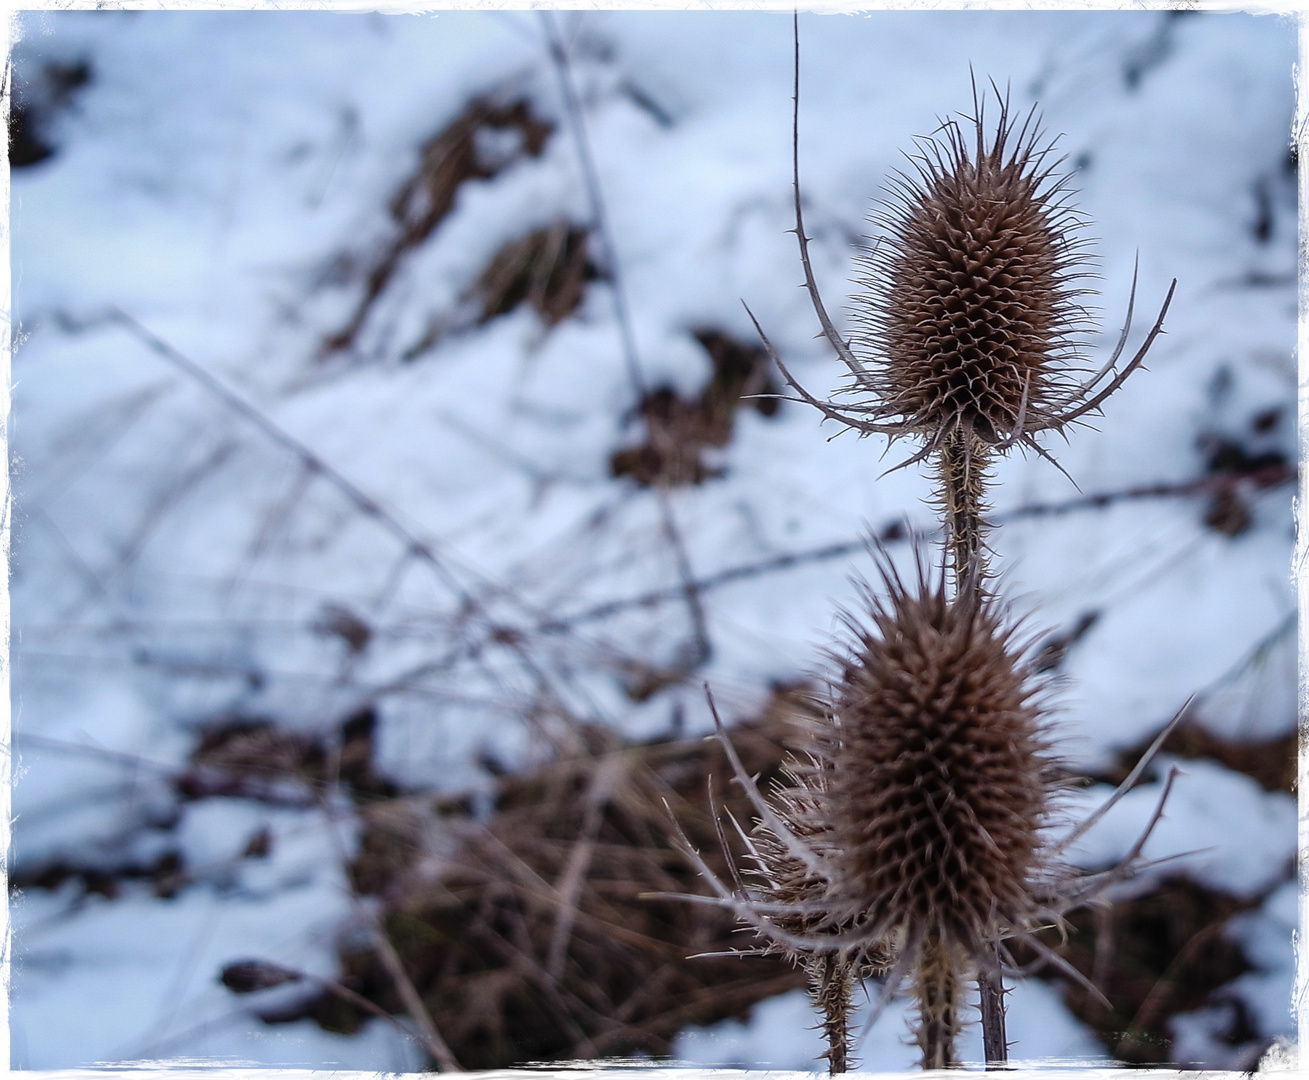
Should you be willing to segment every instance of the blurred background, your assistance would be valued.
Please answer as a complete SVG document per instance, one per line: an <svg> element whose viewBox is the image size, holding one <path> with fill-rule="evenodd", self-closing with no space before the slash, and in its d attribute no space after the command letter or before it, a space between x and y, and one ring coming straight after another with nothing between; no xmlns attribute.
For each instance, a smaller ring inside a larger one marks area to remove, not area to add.
<svg viewBox="0 0 1309 1080"><path fill-rule="evenodd" d="M412 16L317 13L48 12L19 15L10 120L14 352L12 594L13 753L11 1050L16 1069L160 1059L413 1070L440 1058L434 1030L464 1067L612 1057L810 1069L821 1046L797 973L780 960L686 957L750 944L714 909L644 895L706 890L669 842L666 805L721 868L706 786L748 819L716 743L702 688L709 682L750 770L775 774L793 714L831 670L827 653L875 535L899 561L934 524L924 475L830 425L780 389L740 301L745 299L798 378L823 397L842 382L802 289L791 208L791 15L490 12ZM1099 804L1188 697L1192 708L1140 785L1072 850L1079 865L1100 870L1126 854L1155 806L1167 766L1182 770L1145 856L1162 860L1071 921L1064 956L1104 990L1110 1009L1052 970L1020 982L1008 1001L1012 1058L1247 1067L1293 1026L1296 822L1296 602L1290 579L1296 463L1296 158L1292 148L1294 22L1269 16L1151 13L888 13L801 16L800 172L816 277L839 324L870 209L918 136L972 105L971 73L1042 109L1096 241L1100 326L1085 342L1088 366L1104 364L1120 332L1139 255L1133 353L1176 276L1166 336L1094 424L1045 443L1077 486L1043 460L1015 455L997 469L992 539L1006 590L1030 621L1035 667L1060 679L1057 728L1071 819ZM909 1068L903 1003L892 1005L857 1052L865 1069Z"/></svg>

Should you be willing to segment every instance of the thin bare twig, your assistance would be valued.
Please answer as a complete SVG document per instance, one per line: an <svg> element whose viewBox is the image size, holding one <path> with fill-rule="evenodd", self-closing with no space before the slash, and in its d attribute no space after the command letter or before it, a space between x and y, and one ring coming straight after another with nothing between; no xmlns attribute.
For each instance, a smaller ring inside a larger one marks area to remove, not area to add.
<svg viewBox="0 0 1309 1080"><path fill-rule="evenodd" d="M275 423L262 412L200 365L116 306L108 310L109 318L125 328L159 356L190 377L234 413L262 432L265 436L301 461L305 468L320 476L346 498L359 513L374 520L416 556L430 565L442 581L465 605L476 606L477 601L458 580L431 543L419 537L330 463Z"/></svg>
<svg viewBox="0 0 1309 1080"><path fill-rule="evenodd" d="M583 885L603 819L605 807L612 793L626 778L630 762L628 756L620 751L603 758L593 772L586 798L586 814L581 833L574 844L555 889L560 902L547 953L546 973L552 981L557 982L562 979L569 941L577 914Z"/></svg>
<svg viewBox="0 0 1309 1080"><path fill-rule="evenodd" d="M992 516L996 524L1041 517L1056 516L1106 507L1120 502L1191 496L1208 493L1244 480L1261 488L1270 488L1294 480L1299 472L1294 464L1267 466L1247 472L1206 476L1186 481L1148 484L1088 494L1057 502L1025 504ZM747 579L808 564L844 557L867 549L867 539L860 538L778 555L728 568L697 580L698 590L702 593ZM537 632L551 633L566 630L587 622L600 621L636 608L651 607L680 596L680 589L662 588L625 598L610 600L568 615L555 617L534 627ZM912 535L896 523L881 532L879 543L888 544L911 539Z"/></svg>
<svg viewBox="0 0 1309 1080"><path fill-rule="evenodd" d="M1167 739L1186 716L1197 695L1192 694L1163 729L1140 758L1134 767L1105 802L1056 843L1052 849L1054 853L1061 852L1083 835L1093 826L1129 791L1153 760Z"/></svg>
<svg viewBox="0 0 1309 1080"><path fill-rule="evenodd" d="M566 113L574 139L606 271L609 276L629 379L640 401L647 400L648 387L641 364L621 270L608 219L598 174L591 151L583 114L573 82L569 57L550 11L541 11L540 15L551 59L555 68ZM672 550L681 582L681 590L691 620L695 648L689 656L681 658L684 670L693 670L709 658L712 648L702 601L685 541L677 522L666 483L661 477L654 486L666 537Z"/></svg>
<svg viewBox="0 0 1309 1080"><path fill-rule="evenodd" d="M310 981L371 1015L392 1025L407 1038L413 1041L435 1057L435 1048L429 1041L424 1032L415 1032L403 1024L398 1018L367 998L337 981L290 965L265 961L253 961L260 967L280 977L278 983ZM237 993L249 991L239 989Z"/></svg>

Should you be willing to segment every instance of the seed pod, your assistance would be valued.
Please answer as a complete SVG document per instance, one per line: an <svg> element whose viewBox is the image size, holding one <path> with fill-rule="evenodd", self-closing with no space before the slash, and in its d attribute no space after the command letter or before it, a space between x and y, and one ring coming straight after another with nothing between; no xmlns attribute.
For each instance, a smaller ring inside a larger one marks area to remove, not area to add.
<svg viewBox="0 0 1309 1080"><path fill-rule="evenodd" d="M959 981L984 965L1000 935L1025 929L1040 906L1031 889L1042 871L1041 832L1047 816L1050 776L1039 684L1029 677L1002 606L970 578L953 598L947 596L943 575L930 587L921 569L916 590L910 591L888 570L884 600L865 589L867 617L846 616L852 637L833 704L834 724L819 731L816 754L825 761L828 783L822 795L834 860L827 899L834 922L867 927L870 935L900 941L902 961L917 991L925 1067L949 1065L960 1022Z"/></svg>
<svg viewBox="0 0 1309 1080"><path fill-rule="evenodd" d="M862 259L861 291L854 298L863 333L852 343L865 368L856 388L872 396L874 419L895 421L936 441L953 432L992 446L1012 439L1016 431L1036 431L1052 426L1074 391L1068 372L1088 323L1075 282L1089 276L1080 216L1066 203L1068 177L1060 174L1032 110L1018 131L1003 100L994 132L988 137L981 104L969 139L958 121L947 120L934 138L919 140L920 153L910 158L915 175L899 174L892 182L890 199L873 216L883 232L872 254Z"/></svg>
<svg viewBox="0 0 1309 1080"><path fill-rule="evenodd" d="M1099 409L1140 365L1160 332L1177 284L1174 279L1153 326L1130 362L1117 366L1131 330L1136 275L1122 333L1109 361L1093 373L1079 367L1080 343L1093 322L1078 300L1088 292L1075 284L1091 275L1082 217L1068 204L1068 178L1051 158L1055 141L1043 138L1034 105L1017 130L1003 95L993 136L988 137L982 99L974 92L973 147L958 120L945 120L932 137L918 139L920 153L909 157L914 173L894 176L887 201L871 215L882 231L870 253L861 256L860 292L853 299L860 332L847 341L831 321L815 280L804 226L799 173L799 75L797 38L793 133L795 231L807 290L823 334L851 376L847 403L816 398L795 379L747 306L768 355L800 400L862 435L923 437L926 445L896 468L920 461L951 440L966 459L984 461L970 485L981 486L987 452L1021 446L1054 461L1034 436L1045 430L1061 431Z"/></svg>

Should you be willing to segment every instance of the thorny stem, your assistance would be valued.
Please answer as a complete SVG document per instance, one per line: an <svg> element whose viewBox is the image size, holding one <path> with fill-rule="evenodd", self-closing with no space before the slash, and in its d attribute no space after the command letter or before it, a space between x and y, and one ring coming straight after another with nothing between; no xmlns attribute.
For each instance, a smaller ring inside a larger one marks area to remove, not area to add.
<svg viewBox="0 0 1309 1080"><path fill-rule="evenodd" d="M853 961L845 952L812 954L804 962L811 997L824 1014L823 1028L828 1044L829 1075L836 1075L847 1071L850 1064L850 1034L849 1027L855 978Z"/></svg>
<svg viewBox="0 0 1309 1080"><path fill-rule="evenodd" d="M988 525L984 518L984 494L987 467L990 460L990 449L985 442L968 432L957 429L945 437L938 452L937 463L946 538L957 587L961 587L967 576L974 570L985 572L983 534Z"/></svg>
<svg viewBox="0 0 1309 1080"><path fill-rule="evenodd" d="M1004 991L1002 974L996 957L995 967L985 967L978 973L978 981L985 1064L987 1068L1002 1067L1007 1064L1007 1039L1005 1022Z"/></svg>
<svg viewBox="0 0 1309 1080"><path fill-rule="evenodd" d="M962 588L969 575L986 576L984 533L989 524L984 518L986 473L992 448L968 431L957 428L944 439L937 456L946 539L957 588ZM977 979L985 1061L988 1068L1006 1066L1008 1059L1003 985L998 953L994 946L987 946L988 956L982 958Z"/></svg>
<svg viewBox="0 0 1309 1080"><path fill-rule="evenodd" d="M925 939L914 981L919 1010L917 1040L923 1053L922 1066L924 1070L948 1068L958 1064L955 1051L956 1039L960 1026L959 978L951 951L938 932L933 929Z"/></svg>

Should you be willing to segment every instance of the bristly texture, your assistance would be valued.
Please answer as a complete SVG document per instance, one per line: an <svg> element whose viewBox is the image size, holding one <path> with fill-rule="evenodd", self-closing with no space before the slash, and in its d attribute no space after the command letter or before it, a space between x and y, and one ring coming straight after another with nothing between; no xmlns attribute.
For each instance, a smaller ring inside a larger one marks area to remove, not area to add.
<svg viewBox="0 0 1309 1080"><path fill-rule="evenodd" d="M972 123L973 146L957 120L944 121L935 138L919 140L921 153L910 158L916 175L900 174L892 180L892 199L873 216L884 234L872 254L862 258L864 291L854 296L864 333L853 345L865 345L875 359L856 382L877 404L869 418L900 421L907 428L933 436L954 431L992 445L1007 441L1018 427L1034 432L1057 424L1058 406L1073 390L1067 366L1078 354L1079 334L1089 326L1075 281L1089 276L1080 216L1066 203L1068 177L1058 174L1059 162L1049 163L1053 145L1043 141L1033 108L1017 131L1003 100L993 135L987 136L982 102Z"/></svg>
<svg viewBox="0 0 1309 1080"><path fill-rule="evenodd" d="M974 96L975 116L944 121L934 136L919 139L919 153L909 158L914 170L892 179L890 198L873 216L882 231L871 253L862 257L861 292L853 298L860 331L847 343L829 318L813 275L800 198L798 143L799 109L799 50L797 34L793 150L796 233L807 289L823 333L851 376L842 403L814 398L791 374L751 313L766 350L800 400L858 433L922 439L922 446L896 469L937 455L938 500L945 515L956 578L962 579L980 560L986 523L983 514L988 465L995 455L1019 445L1059 465L1035 437L1046 431L1061 432L1101 406L1141 364L1161 329L1177 283L1174 279L1155 322L1131 361L1118 367L1131 327L1136 285L1135 273L1125 323L1112 355L1098 371L1088 371L1081 361L1081 342L1093 323L1079 300L1088 293L1077 282L1091 275L1081 216L1068 204L1068 180L1038 124L1034 105L1018 126L998 89L999 113L992 132L984 115L984 97Z"/></svg>
<svg viewBox="0 0 1309 1080"><path fill-rule="evenodd" d="M1018 127L1002 94L994 131L988 134L982 99L975 98L975 116L943 121L934 137L920 139L912 174L901 174L892 180L890 199L873 216L882 231L871 254L862 257L864 292L853 299L861 330L848 344L830 321L813 276L800 199L798 153L799 76L797 39L796 108L793 137L796 231L807 289L823 332L852 377L845 392L856 400L841 404L814 398L792 377L755 320L768 353L801 400L860 433L923 437L925 445L902 465L925 459L950 439L960 440L983 469L987 453L1022 446L1050 459L1034 437L1044 430L1060 431L1099 407L1141 363L1162 327L1176 281L1138 352L1121 370L1117 365L1130 330L1136 283L1134 276L1126 323L1112 356L1098 372L1086 371L1079 362L1081 341L1091 325L1077 282L1091 275L1081 216L1068 204L1068 179L1051 158L1055 144L1043 137L1033 106Z"/></svg>
<svg viewBox="0 0 1309 1080"><path fill-rule="evenodd" d="M1093 814L1052 836L1052 808L1059 767L1047 737L1046 680L1034 674L1007 607L973 575L948 592L944 566L930 580L920 560L916 581L905 586L882 553L880 595L864 585L862 612L844 616L850 635L837 660L840 676L823 714L807 725L806 754L788 764L789 781L762 793L736 754L709 693L709 704L734 774L759 817L752 832L737 828L748 853L745 878L733 868L731 884L714 872L672 819L676 845L714 891L709 901L730 909L764 941L754 952L782 952L806 967L816 1003L824 1013L834 1073L847 1052L849 991L855 979L882 971L887 977L867 1023L871 1025L907 977L918 1002L916 1034L927 1069L954 1064L963 1015L963 987L974 975L1002 1001L1002 975L1019 973L1008 943L1013 938L1103 1001L1097 989L1035 934L1137 873L1144 845L1162 814L1176 771L1170 770L1152 816L1128 854L1114 867L1089 873L1065 864L1061 855L1131 789L1191 705L1185 704L1111 796ZM1001 1042L987 1060L1003 1060L1003 1024L989 1033Z"/></svg>
<svg viewBox="0 0 1309 1080"><path fill-rule="evenodd" d="M935 463L938 483L936 501L944 523L947 547L957 582L976 569L981 577L986 575L984 534L989 525L985 518L987 508L985 496L992 450L986 443L973 434L955 431L943 440L937 452Z"/></svg>
<svg viewBox="0 0 1309 1080"><path fill-rule="evenodd" d="M777 942L761 932L764 953L779 952L805 969L812 1001L823 1017L822 1027L829 1047L825 1053L831 1075L843 1074L851 1067L850 1026L855 985L860 979L885 974L895 956L891 942L877 942L826 952L797 948L795 941L827 935L846 935L859 929L856 923L831 925L825 917L826 879L813 873L789 851L788 840L760 819L752 832L753 877L760 883L760 896L772 903L792 910L772 917L772 924L790 935L790 943ZM823 819L827 778L824 763L811 756L805 764L791 757L783 765L783 782L774 788L768 800L792 842L800 840L817 859L830 863L838 854L832 850L830 831Z"/></svg>
<svg viewBox="0 0 1309 1080"><path fill-rule="evenodd" d="M986 1031L986 1005L1002 1008L1004 975L1020 973L1007 942L1015 939L1109 1006L1097 989L1035 934L1136 875L1145 843L1162 815L1177 770L1169 770L1153 814L1130 851L1114 867L1088 873L1063 863L1063 854L1134 786L1192 704L1185 703L1110 797L1092 814L1050 835L1059 767L1049 742L1045 693L1052 682L1035 674L1006 605L972 573L948 592L944 566L931 579L920 560L916 580L907 588L881 553L881 593L863 585L863 611L844 616L851 637L836 658L840 676L823 714L807 725L805 756L787 764L788 781L764 794L737 757L713 701L707 696L735 777L759 816L751 834L737 827L748 852L745 878L734 868L730 885L712 870L672 819L676 845L714 891L708 901L729 909L764 940L757 952L782 952L806 967L815 1001L825 1016L833 1073L848 1052L849 991L856 978L885 972L885 983L867 1024L872 1024L907 976L918 1004L916 1032L925 1069L955 1065L965 983L976 976L982 999L989 1062L1004 1060L1003 1021Z"/></svg>
<svg viewBox="0 0 1309 1080"><path fill-rule="evenodd" d="M931 586L921 577L913 591L888 571L884 599L865 589L867 617L846 616L852 638L833 705L834 724L818 730L816 752L830 778L821 799L835 858L827 898L831 919L901 941L901 960L919 999L918 1035L927 1069L955 1063L955 1038L961 1026L962 981L983 965L1001 937L1024 932L1044 905L1032 891L1042 872L1041 833L1047 818L1051 773L1040 702L1041 688L1022 663L1002 606L970 579L954 597L948 597L943 576Z"/></svg>
<svg viewBox="0 0 1309 1080"><path fill-rule="evenodd" d="M934 139L920 139L920 153L910 158L917 176L898 174L892 182L892 199L872 216L884 234L871 254L861 257L863 290L853 297L864 334L851 342L852 351L872 354L855 374L850 391L867 398L864 414L870 421L897 424L901 433L924 436L927 450L937 450L938 497L957 580L981 561L985 528L984 495L992 453L1060 424L1059 413L1077 389L1070 376L1088 320L1074 282L1089 275L1080 217L1066 202L1068 177L1057 174L1059 162L1047 163L1054 145L1043 142L1034 107L1016 133L1003 99L993 136L987 141L983 99L976 104L972 150L958 121L945 121Z"/></svg>

